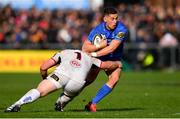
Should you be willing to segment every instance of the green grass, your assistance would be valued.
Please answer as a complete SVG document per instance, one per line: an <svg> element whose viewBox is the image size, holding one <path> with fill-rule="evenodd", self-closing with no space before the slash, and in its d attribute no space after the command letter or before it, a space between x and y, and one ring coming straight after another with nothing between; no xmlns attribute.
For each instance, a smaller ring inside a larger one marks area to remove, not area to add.
<svg viewBox="0 0 180 119"><path fill-rule="evenodd" d="M105 74L101 72L97 80L93 84L88 87L77 97L73 101L67 105L64 112L54 112L54 104L59 94L62 90L52 93L46 97L42 98L37 101L33 103L22 106L21 111L17 113L3 113L4 109L13 103L23 95L30 89L36 87L40 80L40 74L12 74L8 73L4 74L0 73L0 118L5 117L14 117L19 118L23 117L30 118L39 118L37 117L46 118L57 118L62 117L71 118L75 117L79 118L81 117L90 118L103 118L101 117L111 118L128 117L126 118L154 117L180 117L180 72L169 73L165 72L124 72L117 85L110 95L106 96L97 106L97 113L91 113L84 111L84 105L95 95L98 90L107 80Z"/></svg>

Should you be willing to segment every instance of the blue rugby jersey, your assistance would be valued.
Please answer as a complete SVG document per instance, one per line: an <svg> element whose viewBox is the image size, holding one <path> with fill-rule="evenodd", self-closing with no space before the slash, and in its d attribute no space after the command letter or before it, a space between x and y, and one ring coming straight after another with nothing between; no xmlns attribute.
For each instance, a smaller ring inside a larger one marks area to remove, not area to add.
<svg viewBox="0 0 180 119"><path fill-rule="evenodd" d="M107 23L103 22L98 25L93 29L91 31L88 37L88 39L91 43L95 39L96 35L102 34L105 35L105 36L107 40L108 45L110 44L112 40L120 40L121 42L120 46L113 52L99 58L103 61L111 60L112 61L121 60L123 53L124 42L127 38L128 33L128 29L126 27L122 22L118 21L116 26L115 29L111 30L109 30L106 28L106 24Z"/></svg>

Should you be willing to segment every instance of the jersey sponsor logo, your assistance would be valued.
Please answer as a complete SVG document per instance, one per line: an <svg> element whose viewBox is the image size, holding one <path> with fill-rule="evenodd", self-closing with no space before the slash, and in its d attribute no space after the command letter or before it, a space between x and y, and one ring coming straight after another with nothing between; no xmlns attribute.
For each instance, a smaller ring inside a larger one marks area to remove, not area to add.
<svg viewBox="0 0 180 119"><path fill-rule="evenodd" d="M119 32L117 36L120 38L123 38L124 37L124 33L123 32Z"/></svg>
<svg viewBox="0 0 180 119"><path fill-rule="evenodd" d="M75 67L76 68L80 68L81 66L81 65L78 61L74 60L71 60L70 62L71 66Z"/></svg>
<svg viewBox="0 0 180 119"><path fill-rule="evenodd" d="M59 80L59 77L54 74L53 73L50 77L57 81Z"/></svg>

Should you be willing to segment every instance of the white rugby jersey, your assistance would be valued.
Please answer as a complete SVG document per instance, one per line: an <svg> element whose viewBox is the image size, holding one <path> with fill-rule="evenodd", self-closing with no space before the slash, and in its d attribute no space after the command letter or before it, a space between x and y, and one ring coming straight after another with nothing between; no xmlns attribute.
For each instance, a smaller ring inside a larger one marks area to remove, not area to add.
<svg viewBox="0 0 180 119"><path fill-rule="evenodd" d="M100 67L101 63L101 60L89 56L85 53L79 50L64 50L60 52L55 54L52 58L53 59L57 62L60 63L56 68L54 72L56 72L64 75L71 78L71 79L78 80L85 80L86 77L90 69L93 64L97 66L98 67Z"/></svg>

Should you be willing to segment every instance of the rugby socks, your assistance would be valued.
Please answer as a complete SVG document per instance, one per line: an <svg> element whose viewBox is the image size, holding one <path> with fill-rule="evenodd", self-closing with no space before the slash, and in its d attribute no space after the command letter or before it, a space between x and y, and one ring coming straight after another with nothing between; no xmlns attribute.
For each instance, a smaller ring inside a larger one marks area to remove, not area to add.
<svg viewBox="0 0 180 119"><path fill-rule="evenodd" d="M32 89L29 91L15 103L15 105L19 105L20 106L24 104L29 103L34 101L40 97L40 92L36 89Z"/></svg>
<svg viewBox="0 0 180 119"><path fill-rule="evenodd" d="M68 104L72 99L72 98L63 93L61 95L56 102L56 103L60 102L62 106L63 109L67 103Z"/></svg>
<svg viewBox="0 0 180 119"><path fill-rule="evenodd" d="M107 95L113 90L108 86L105 84L101 87L101 88L96 95L92 100L92 104L96 104L97 103Z"/></svg>

